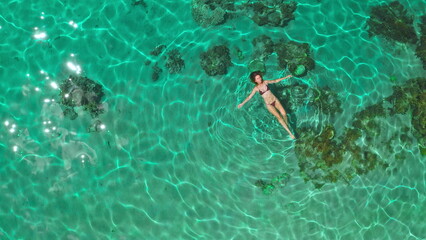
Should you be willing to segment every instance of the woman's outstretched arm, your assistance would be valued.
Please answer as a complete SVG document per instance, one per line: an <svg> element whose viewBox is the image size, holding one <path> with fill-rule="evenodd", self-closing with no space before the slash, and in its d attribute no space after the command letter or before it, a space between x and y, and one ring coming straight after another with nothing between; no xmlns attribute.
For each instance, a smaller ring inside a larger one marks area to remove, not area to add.
<svg viewBox="0 0 426 240"><path fill-rule="evenodd" d="M248 97L240 104L239 103L238 108L240 108L247 102L251 99L256 92L256 87L254 87L252 91Z"/></svg>
<svg viewBox="0 0 426 240"><path fill-rule="evenodd" d="M269 83L276 83L288 78L293 77L292 75L288 75L285 77L273 80L264 81L264 82Z"/></svg>

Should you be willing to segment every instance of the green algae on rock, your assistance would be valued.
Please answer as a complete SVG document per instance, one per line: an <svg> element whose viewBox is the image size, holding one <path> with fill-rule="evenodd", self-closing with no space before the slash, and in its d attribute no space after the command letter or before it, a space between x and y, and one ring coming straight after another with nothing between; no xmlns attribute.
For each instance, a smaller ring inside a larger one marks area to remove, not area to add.
<svg viewBox="0 0 426 240"><path fill-rule="evenodd" d="M306 70L305 66L303 65L298 65L295 70L294 72L295 76L301 76L305 74Z"/></svg>

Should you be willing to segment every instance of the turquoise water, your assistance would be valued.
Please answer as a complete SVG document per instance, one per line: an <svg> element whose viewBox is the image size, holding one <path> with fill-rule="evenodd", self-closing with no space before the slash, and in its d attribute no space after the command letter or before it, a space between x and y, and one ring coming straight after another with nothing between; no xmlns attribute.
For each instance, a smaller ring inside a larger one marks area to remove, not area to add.
<svg viewBox="0 0 426 240"><path fill-rule="evenodd" d="M241 109L235 108L251 91L247 67L253 56L252 39L264 33L275 41L282 39L310 43L317 67L306 76L279 83L283 86L298 82L320 87L329 86L341 99L343 112L330 116L319 113L317 109L302 108L291 115L298 125L317 129L331 124L340 132L352 119L354 114L390 95L394 85L402 85L410 78L426 76L421 64L414 52L415 46L388 41L381 37L368 37L365 24L371 7L391 1L299 1L294 20L284 28L255 25L250 18L241 16L228 20L224 25L202 28L192 20L191 1L148 1L135 5L130 0L116 1L56 1L31 2L9 1L0 9L0 116L1 120L0 141L0 239L426 239L424 216L426 209L426 164L413 135L392 140L390 150L386 146L388 137L376 138L371 147L390 168L378 168L355 177L348 183L329 183L318 189L310 182L305 182L300 174L295 144L263 106L262 99L257 95ZM105 112L97 118L106 128L96 132L87 131L96 121L81 109L75 109L80 116L73 121L63 115L59 102L59 90L54 86L77 70L81 67L81 74L102 84L106 94L104 101ZM225 76L207 76L200 66L199 55L211 46L225 44L231 49L232 65ZM166 45L166 50L179 49L186 67L178 74L167 73L164 56L154 56L149 53L160 44ZM394 136L411 125L409 115L398 115L382 120L382 136ZM266 195L254 184L259 178L268 181L284 172L291 175L286 185ZM266 79L274 79L290 73L278 67L276 56L271 56L266 63ZM425 1L400 1L415 18L425 14ZM151 79L154 62L164 69L157 81ZM235 48L241 49L242 57L236 55Z"/></svg>

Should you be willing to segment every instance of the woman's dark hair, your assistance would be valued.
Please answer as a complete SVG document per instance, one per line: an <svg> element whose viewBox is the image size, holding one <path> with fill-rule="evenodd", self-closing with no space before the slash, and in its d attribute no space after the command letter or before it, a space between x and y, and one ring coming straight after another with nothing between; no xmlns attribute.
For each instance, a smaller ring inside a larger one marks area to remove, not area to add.
<svg viewBox="0 0 426 240"><path fill-rule="evenodd" d="M261 71L255 71L249 74L251 75L249 77L252 82L256 84L255 79L255 78L258 74L261 78L263 82L263 78L262 73Z"/></svg>

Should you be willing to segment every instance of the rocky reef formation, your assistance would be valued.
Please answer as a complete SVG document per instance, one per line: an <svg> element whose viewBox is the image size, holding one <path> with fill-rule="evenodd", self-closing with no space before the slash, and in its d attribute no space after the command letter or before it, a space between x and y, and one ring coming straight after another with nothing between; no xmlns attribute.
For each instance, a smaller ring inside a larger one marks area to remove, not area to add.
<svg viewBox="0 0 426 240"><path fill-rule="evenodd" d="M214 46L208 49L207 52L202 52L200 55L200 63L202 68L206 73L208 76L222 75L226 74L228 70L227 71L228 67L232 65L229 49L224 45L220 45L218 46Z"/></svg>
<svg viewBox="0 0 426 240"><path fill-rule="evenodd" d="M402 86L395 86L393 89L393 93L390 97L386 98L386 101L392 104L396 110L391 111L391 114L411 114L411 123L414 130L412 134L416 137L421 153L426 156L426 90L426 78L416 78L410 80Z"/></svg>
<svg viewBox="0 0 426 240"><path fill-rule="evenodd" d="M340 113L342 112L341 103L341 102L336 92L332 91L329 87L325 87L323 88L314 88L315 91L313 91L313 97L310 99L309 104L315 107L325 114L331 114Z"/></svg>
<svg viewBox="0 0 426 240"><path fill-rule="evenodd" d="M289 181L291 177L291 173L293 172L293 168L287 172L285 172L275 177L268 182L261 179L258 180L254 183L256 187L260 188L265 195L269 195L273 193L276 189L285 187Z"/></svg>
<svg viewBox="0 0 426 240"><path fill-rule="evenodd" d="M266 71L266 67L264 62L258 59L255 59L251 61L248 66L249 72L251 72L260 71L263 75Z"/></svg>
<svg viewBox="0 0 426 240"><path fill-rule="evenodd" d="M281 98L286 100L282 103L285 109L291 113L302 107L307 107L312 108L324 114L332 115L338 113L342 112L341 102L336 92L332 91L329 87L323 87L323 88L312 86L311 87L306 84L298 82L287 86L278 86L274 88L280 97Z"/></svg>
<svg viewBox="0 0 426 240"><path fill-rule="evenodd" d="M413 16L408 15L406 10L402 4L397 1L394 1L389 4L386 4L372 7L370 17L367 21L368 28L368 32L370 36L377 35L381 35L388 39L394 40L403 43L408 43L415 44L417 41L417 36L415 30L413 26Z"/></svg>
<svg viewBox="0 0 426 240"><path fill-rule="evenodd" d="M182 58L180 53L177 49L173 49L166 54L168 55L167 57L166 66L171 74L178 73L180 73L185 66L184 60Z"/></svg>
<svg viewBox="0 0 426 240"><path fill-rule="evenodd" d="M152 68L152 72L151 79L154 81L158 81L160 78L160 76L163 71L158 65L158 63L156 63Z"/></svg>
<svg viewBox="0 0 426 240"><path fill-rule="evenodd" d="M167 47L166 45L162 44L158 45L150 52L150 55L154 56L158 56L164 52L164 51Z"/></svg>
<svg viewBox="0 0 426 240"><path fill-rule="evenodd" d="M310 48L309 44L305 43L298 43L293 41L287 42L281 41L275 45L275 50L278 56L279 66L280 68L284 69L288 66L289 71L295 76L301 77L307 75L308 71L314 69L315 65L314 61L311 57Z"/></svg>
<svg viewBox="0 0 426 240"><path fill-rule="evenodd" d="M132 1L131 5L134 6L140 6L144 8L147 8L147 5L145 1L143 0L132 0Z"/></svg>
<svg viewBox="0 0 426 240"><path fill-rule="evenodd" d="M297 7L297 3L293 1L275 0L256 1L252 2L248 1L246 3L238 4L231 0L192 0L191 8L194 21L203 28L224 24L229 19L238 16L249 16L254 22L260 26L264 26L283 27L287 26L289 22L295 18L294 13Z"/></svg>
<svg viewBox="0 0 426 240"><path fill-rule="evenodd" d="M382 141L380 144L388 144L384 146L390 149L391 136L383 136L381 125L383 118L397 114L411 114L411 122L414 131L412 133L416 138L422 155L426 144L426 78L417 78L408 80L403 86L394 86L392 95L375 104L368 107L354 115L354 119L351 126L344 129L340 136L337 136L335 128L331 125L325 126L321 129L315 130L305 127L297 129L300 135L295 147L301 174L305 181L313 183L316 188L320 188L327 183L340 182L338 181L349 183L356 175L365 174L378 167L386 168L390 165L374 151L377 144L376 137L381 136L388 139ZM408 129L401 129L401 137L407 138L405 131L411 131Z"/></svg>
<svg viewBox="0 0 426 240"><path fill-rule="evenodd" d="M268 36L264 35L260 35L252 40L253 49L253 57L262 61L266 61L270 55L274 52L274 43L272 39Z"/></svg>
<svg viewBox="0 0 426 240"><path fill-rule="evenodd" d="M196 23L202 27L206 28L212 26L219 25L225 23L228 18L232 15L232 12L235 12L234 0L192 0L191 9L193 18Z"/></svg>
<svg viewBox="0 0 426 240"><path fill-rule="evenodd" d="M425 69L426 71L426 15L423 15L421 18L421 22L419 25L419 26L421 30L421 34L420 38L419 43L416 49L416 54L418 58L422 61L423 65L423 69Z"/></svg>
<svg viewBox="0 0 426 240"><path fill-rule="evenodd" d="M289 69L293 76L301 77L307 75L307 73L315 68L315 62L312 57L310 45L306 43L299 43L292 41L286 42L283 40L275 44L272 39L265 35L260 35L252 40L253 50L252 60L250 62L248 66L249 72L257 71L266 72L265 62L271 54L275 52L278 56L278 64L281 69ZM211 76L218 75L222 75L227 73L227 68L232 65L229 50L224 44L220 46L216 46L211 48L206 52L201 53L201 66L207 74ZM241 56L238 53L236 55Z"/></svg>
<svg viewBox="0 0 426 240"><path fill-rule="evenodd" d="M265 35L260 35L252 40L253 50L252 59L254 60L250 61L250 62L248 66L249 72L259 71L263 73L266 73L266 69L265 62L268 58L274 51L274 43L270 37Z"/></svg>
<svg viewBox="0 0 426 240"><path fill-rule="evenodd" d="M260 35L252 40L253 50L252 60L249 65L249 71L252 72L258 70L262 72L265 72L264 62L268 59L269 56L275 52L278 56L278 64L281 69L288 68L293 76L302 77L306 75L309 71L315 69L315 62L312 57L310 45L306 43L297 43L299 42L281 40L277 43L274 43L272 39L268 36L264 35Z"/></svg>
<svg viewBox="0 0 426 240"><path fill-rule="evenodd" d="M68 78L63 80L59 87L61 91L60 94L60 103L63 107L63 114L73 120L77 118L78 115L74 109L76 107L83 107L84 110L90 113L93 118L97 117L98 115L103 113L104 109L102 105L102 97L105 95L102 86L94 81L86 77L75 75L73 75Z"/></svg>
<svg viewBox="0 0 426 240"><path fill-rule="evenodd" d="M294 13L297 7L296 3L292 1L291 2L280 0L269 0L265 1L256 1L253 3L249 3L245 5L246 11L248 12L250 17L257 25L262 26L266 25L276 27L283 27L287 26L289 22L295 18Z"/></svg>
<svg viewBox="0 0 426 240"><path fill-rule="evenodd" d="M152 81L158 81L163 73L163 68L167 68L169 73L172 74L180 73L185 67L185 63L178 49L173 49L164 53L168 46L161 44L156 46L152 51L151 49L150 54L154 60L154 64L151 68L152 71L151 76ZM150 66L153 62L151 60L147 60L145 63L146 66ZM164 62L165 59L165 64Z"/></svg>

